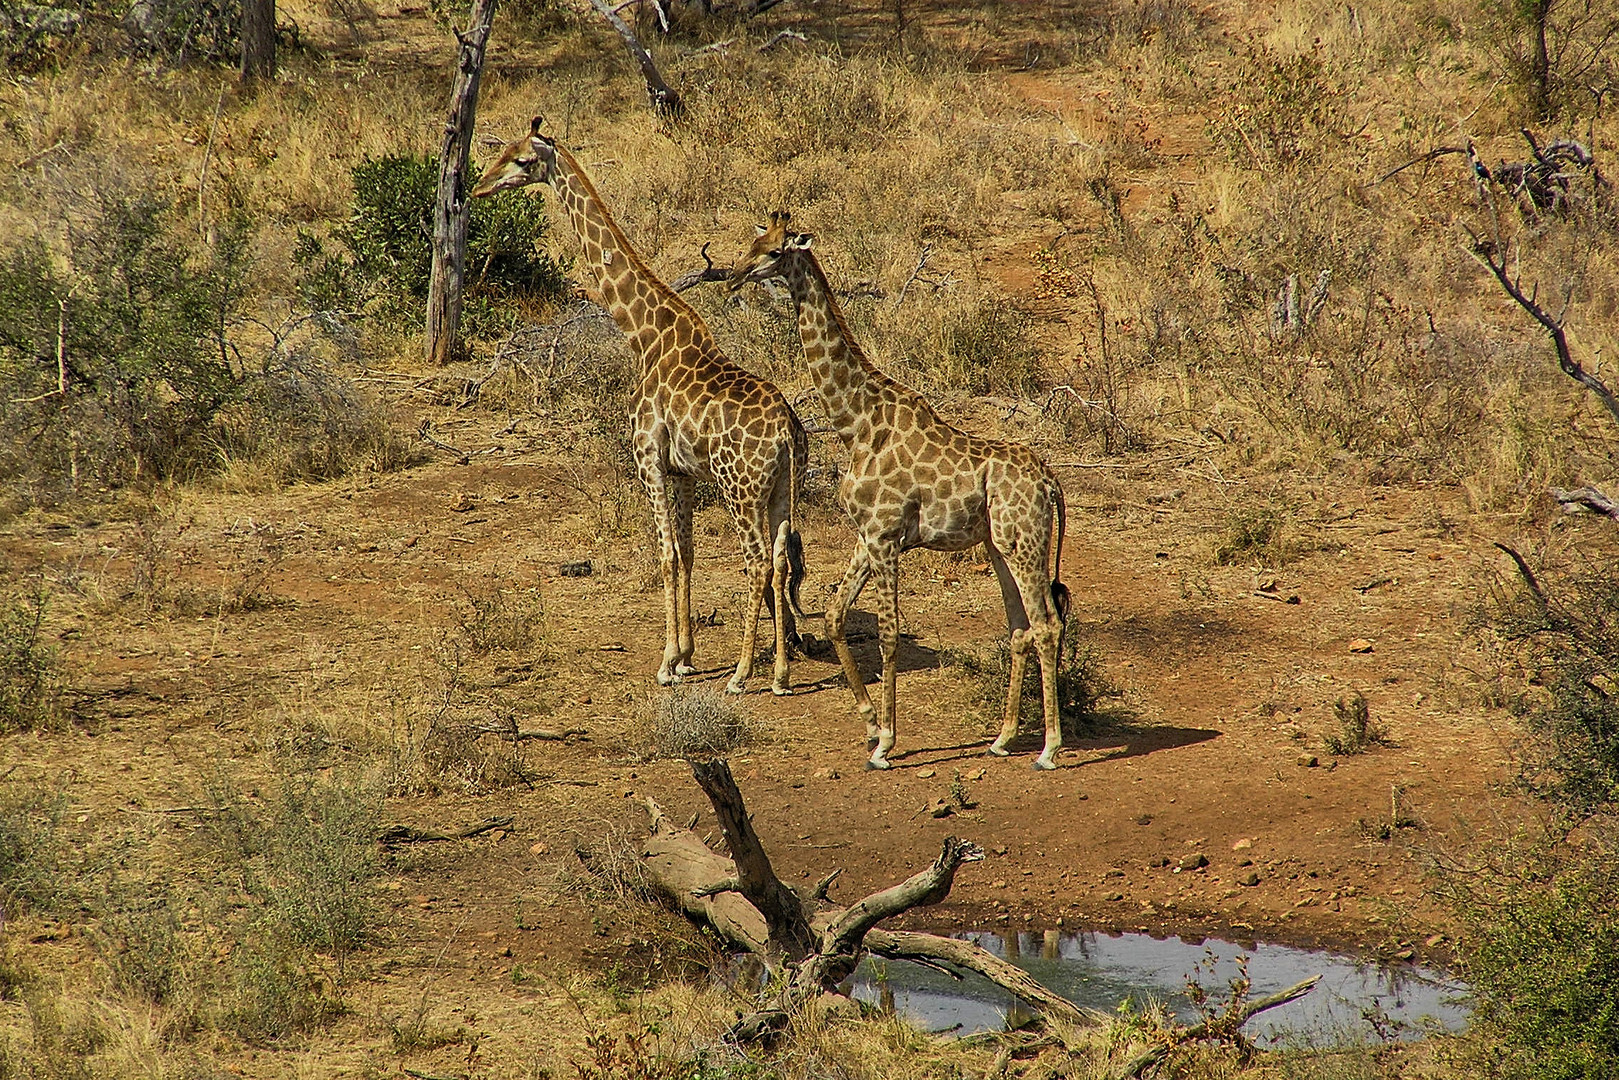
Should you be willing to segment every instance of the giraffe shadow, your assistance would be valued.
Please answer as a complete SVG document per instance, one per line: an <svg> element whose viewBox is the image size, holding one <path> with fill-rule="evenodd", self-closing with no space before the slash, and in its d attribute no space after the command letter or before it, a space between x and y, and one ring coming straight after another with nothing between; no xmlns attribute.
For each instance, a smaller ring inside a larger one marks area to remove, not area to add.
<svg viewBox="0 0 1619 1080"><path fill-rule="evenodd" d="M1222 735L1218 730L1160 725L1130 725L1119 725L1107 731L1065 742L1064 750L1057 760L1058 769L1076 769L1105 762L1123 760L1207 742ZM952 762L992 757L987 752L987 739L969 744L913 748L888 756L896 768L919 768ZM1020 732L1006 748L1013 757L1038 755L1044 744L1044 731L1032 728ZM1080 753L1088 756L1074 760Z"/></svg>

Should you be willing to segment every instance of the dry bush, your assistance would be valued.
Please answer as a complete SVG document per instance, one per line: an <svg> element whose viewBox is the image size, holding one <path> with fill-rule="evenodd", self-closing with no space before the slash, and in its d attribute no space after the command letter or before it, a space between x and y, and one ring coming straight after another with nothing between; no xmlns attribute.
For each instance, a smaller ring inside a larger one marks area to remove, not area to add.
<svg viewBox="0 0 1619 1080"><path fill-rule="evenodd" d="M61 662L55 649L44 637L44 622L50 595L39 584L33 590L0 592L0 733L24 730L47 730L58 726L63 717L62 694L63 675Z"/></svg>
<svg viewBox="0 0 1619 1080"><path fill-rule="evenodd" d="M1360 754L1375 746L1390 744L1389 733L1384 725L1372 719L1367 699L1357 691L1347 698L1340 698L1334 703L1333 712L1339 731L1323 735L1323 743L1328 753L1341 756Z"/></svg>
<svg viewBox="0 0 1619 1080"><path fill-rule="evenodd" d="M703 759L723 756L748 743L754 735L754 724L736 696L703 686L687 687L681 686L663 695L640 720L636 734L637 750L646 759L662 758Z"/></svg>
<svg viewBox="0 0 1619 1080"><path fill-rule="evenodd" d="M545 627L545 609L537 586L523 586L507 579L498 571L480 579L477 584L457 583L462 595L458 608L458 631L474 653L483 654L492 652L525 653L533 650Z"/></svg>

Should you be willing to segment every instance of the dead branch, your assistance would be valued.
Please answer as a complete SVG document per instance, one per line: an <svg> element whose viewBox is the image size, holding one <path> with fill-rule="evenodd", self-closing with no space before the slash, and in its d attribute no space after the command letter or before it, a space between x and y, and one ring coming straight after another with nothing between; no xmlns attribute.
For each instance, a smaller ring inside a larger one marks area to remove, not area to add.
<svg viewBox="0 0 1619 1080"><path fill-rule="evenodd" d="M716 759L706 762L690 761L692 774L711 802L729 849L742 896L764 916L768 930L767 942L774 955L790 961L801 960L815 950L816 940L801 898L778 879L754 829L726 760Z"/></svg>
<svg viewBox="0 0 1619 1080"><path fill-rule="evenodd" d="M473 725L468 729L475 734L492 734L518 742L527 741L565 741L573 737L588 737L588 729L572 727L563 729L519 729L514 722L507 724L485 724Z"/></svg>
<svg viewBox="0 0 1619 1080"><path fill-rule="evenodd" d="M1441 156L1452 154L1460 154L1467 155L1470 151L1468 147L1439 147L1410 160L1380 176L1377 180L1373 181L1373 185L1380 184L1411 167L1434 160Z"/></svg>
<svg viewBox="0 0 1619 1080"><path fill-rule="evenodd" d="M654 112L661 118L675 122L684 114L684 105L678 93L668 86L659 72L649 52L639 40L631 27L603 0L590 0L592 5L622 37L641 70L649 100Z"/></svg>
<svg viewBox="0 0 1619 1080"><path fill-rule="evenodd" d="M910 287L918 282L932 286L937 291L950 283L950 275L940 278L923 276L923 272L931 256L933 246L932 242L926 242L922 246L915 266L897 296L895 303L897 307L902 304Z"/></svg>
<svg viewBox="0 0 1619 1080"><path fill-rule="evenodd" d="M1538 286L1526 294L1518 281L1507 270L1509 246L1504 240L1481 237L1468 228L1472 243L1468 252L1491 272L1505 292L1545 330L1553 343L1560 369L1596 395L1615 421L1619 423L1619 399L1600 378L1586 370L1571 356L1562 320L1547 313L1537 302Z"/></svg>
<svg viewBox="0 0 1619 1080"><path fill-rule="evenodd" d="M808 40L805 34L795 30L786 29L779 31L763 44L758 47L758 51L762 53L768 51L781 42L790 40L804 42ZM774 2L759 8L755 12L766 10L782 0L774 0Z"/></svg>
<svg viewBox="0 0 1619 1080"><path fill-rule="evenodd" d="M672 282L670 286L673 291L680 293L705 282L728 280L729 268L717 268L708 254L709 243L705 242L701 250L701 255L705 264L702 269L694 269L683 274Z"/></svg>
<svg viewBox="0 0 1619 1080"><path fill-rule="evenodd" d="M432 421L428 419L423 419L419 428L418 434L422 441L435 448L455 456L458 460L458 464L465 465L469 463L470 457L468 453L441 441L432 435Z"/></svg>
<svg viewBox="0 0 1619 1080"><path fill-rule="evenodd" d="M441 842L472 838L487 832L503 829L510 829L514 821L512 816L490 817L477 824L452 834L417 829L407 825L396 825L385 828L378 836L378 842L388 847L407 843L430 842Z"/></svg>
<svg viewBox="0 0 1619 1080"><path fill-rule="evenodd" d="M1049 1019L1078 1026L1094 1025L1098 1018L1096 1013L1083 1009L1040 984L1023 970L968 941L922 933L873 929L866 934L865 945L870 952L888 959L916 962L930 961L950 965L977 973L1034 1007Z"/></svg>
<svg viewBox="0 0 1619 1080"><path fill-rule="evenodd" d="M1570 490L1554 487L1549 490L1552 495L1568 512L1577 512L1587 510L1601 514L1615 520L1619 520L1619 505L1596 489L1588 486Z"/></svg>
<svg viewBox="0 0 1619 1080"><path fill-rule="evenodd" d="M822 952L851 952L858 948L865 936L878 922L914 907L937 905L948 896L956 872L963 863L983 860L985 853L973 843L952 836L946 838L940 854L929 867L901 883L865 897L851 906L830 923L822 933Z"/></svg>
<svg viewBox="0 0 1619 1080"><path fill-rule="evenodd" d="M1250 1002L1211 1019L1177 1032L1172 1042L1156 1047L1141 1054L1116 1075L1116 1080L1138 1077L1150 1067L1160 1062L1174 1046L1209 1038L1232 1037L1252 1016L1295 1000L1312 990L1319 981L1320 976L1314 976L1289 988Z"/></svg>

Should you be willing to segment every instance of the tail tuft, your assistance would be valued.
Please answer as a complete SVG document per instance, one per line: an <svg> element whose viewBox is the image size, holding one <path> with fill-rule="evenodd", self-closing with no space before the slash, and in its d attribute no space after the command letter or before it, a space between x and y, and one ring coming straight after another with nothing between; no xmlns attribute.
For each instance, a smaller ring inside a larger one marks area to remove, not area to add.
<svg viewBox="0 0 1619 1080"><path fill-rule="evenodd" d="M1070 593L1066 585L1059 581L1053 581L1050 586L1051 598L1060 621L1066 622L1070 607Z"/></svg>
<svg viewBox="0 0 1619 1080"><path fill-rule="evenodd" d="M801 535L797 530L789 530L787 537L787 556L789 566L786 587L786 600L796 620L800 623L807 623L801 605L799 593L801 585L806 575L803 545Z"/></svg>

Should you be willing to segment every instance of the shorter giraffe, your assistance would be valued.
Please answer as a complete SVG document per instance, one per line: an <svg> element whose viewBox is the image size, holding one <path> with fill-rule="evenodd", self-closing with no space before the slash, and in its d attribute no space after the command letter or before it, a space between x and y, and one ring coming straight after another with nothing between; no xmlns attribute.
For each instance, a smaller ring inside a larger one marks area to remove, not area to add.
<svg viewBox="0 0 1619 1080"><path fill-rule="evenodd" d="M630 413L635 461L657 521L665 597L666 644L656 680L666 686L695 673L691 600L694 488L697 479L711 479L718 487L740 535L749 588L740 655L726 690L741 694L754 666L756 634L762 602L771 597L775 622L774 694L790 694L788 651L795 617L802 618L796 591L803 576L802 546L796 529L797 501L807 455L807 433L777 387L731 363L722 353L700 316L646 266L573 156L542 131L542 117L533 118L528 134L507 145L471 192L472 197L486 197L532 184L550 184L574 228L587 270L594 275L604 304L639 356L639 374Z"/></svg>
<svg viewBox="0 0 1619 1080"><path fill-rule="evenodd" d="M1065 505L1060 484L1051 469L1026 445L971 436L944 422L924 398L878 371L855 342L812 249L811 236L788 232L789 214L775 212L752 247L736 260L729 280L733 291L750 281L784 278L795 302L806 361L817 391L850 456L837 495L860 539L826 624L867 729L871 768L887 768L895 737L896 656L899 637L898 565L901 552L918 547L955 552L983 542L999 582L1010 630L1010 681L1002 729L988 750L1001 757L1017 731L1027 653L1033 648L1040 661L1046 734L1035 768L1053 769L1062 738L1056 679L1069 594L1050 558L1053 526L1059 562L1065 526ZM876 579L883 672L882 711L875 710L843 633L847 612L870 577Z"/></svg>

